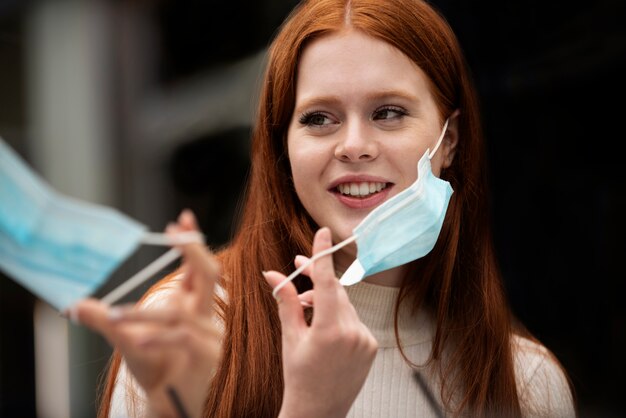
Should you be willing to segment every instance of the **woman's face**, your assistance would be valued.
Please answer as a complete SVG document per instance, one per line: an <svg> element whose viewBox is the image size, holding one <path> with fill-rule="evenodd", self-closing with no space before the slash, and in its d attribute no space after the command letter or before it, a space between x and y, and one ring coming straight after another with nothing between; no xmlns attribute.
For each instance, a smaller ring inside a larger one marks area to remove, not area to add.
<svg viewBox="0 0 626 418"><path fill-rule="evenodd" d="M296 192L304 207L318 225L330 227L335 243L352 235L352 230L372 210L413 183L417 177L417 163L428 148L433 149L441 132L443 122L440 117L426 76L419 67L393 46L355 30L347 30L316 39L304 49L299 65L297 79L295 107L288 130L288 151ZM444 143L431 161L434 174L438 176L443 164L448 165L449 147Z"/></svg>

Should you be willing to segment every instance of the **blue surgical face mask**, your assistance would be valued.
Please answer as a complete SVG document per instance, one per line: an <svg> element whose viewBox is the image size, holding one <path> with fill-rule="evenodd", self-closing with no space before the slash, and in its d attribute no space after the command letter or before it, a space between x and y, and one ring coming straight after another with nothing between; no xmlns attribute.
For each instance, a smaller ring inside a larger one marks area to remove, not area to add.
<svg viewBox="0 0 626 418"><path fill-rule="evenodd" d="M352 236L331 248L316 255L295 271L274 289L274 296L290 280L294 278L318 258L336 251L344 246L356 241L357 251L357 258L341 277L340 284L347 286L357 283L367 276L405 264L423 257L433 249L437 241L453 190L449 183L436 177L432 172L430 161L440 146L447 130L448 121L447 119L433 151L427 150L417 164L418 179L407 188L372 211L354 228Z"/></svg>
<svg viewBox="0 0 626 418"><path fill-rule="evenodd" d="M166 245L172 244L171 239L161 234L148 234L146 226L109 207L93 204L68 197L56 192L42 179L0 138L0 270L37 296L60 311L97 290L119 265L142 243ZM155 269L164 267L180 255L179 249L172 249L108 296L107 302L114 302L152 274L156 273ZM194 241L199 237L187 237Z"/></svg>

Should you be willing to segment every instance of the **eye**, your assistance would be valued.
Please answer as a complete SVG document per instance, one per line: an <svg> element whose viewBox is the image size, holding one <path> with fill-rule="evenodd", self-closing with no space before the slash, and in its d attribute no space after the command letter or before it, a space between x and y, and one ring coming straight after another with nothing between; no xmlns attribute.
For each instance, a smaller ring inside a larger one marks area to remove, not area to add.
<svg viewBox="0 0 626 418"><path fill-rule="evenodd" d="M302 114L299 119L300 124L309 126L314 127L322 127L328 125L338 123L332 119L326 114L322 112L316 111Z"/></svg>
<svg viewBox="0 0 626 418"><path fill-rule="evenodd" d="M374 120L389 120L400 119L404 116L408 115L408 112L403 108L396 106L384 106L374 111L372 118Z"/></svg>

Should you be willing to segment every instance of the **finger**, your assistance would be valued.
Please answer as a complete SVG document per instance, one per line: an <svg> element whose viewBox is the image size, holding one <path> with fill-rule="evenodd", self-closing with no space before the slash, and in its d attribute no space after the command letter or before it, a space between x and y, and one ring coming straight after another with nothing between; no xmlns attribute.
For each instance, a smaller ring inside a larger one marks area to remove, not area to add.
<svg viewBox="0 0 626 418"><path fill-rule="evenodd" d="M182 269L184 274L181 286L183 290L193 294L194 298L191 304L191 308L196 312L206 312L208 307L212 306L214 286L219 276L219 264L211 252L201 243L193 242L177 246L182 250L184 258L184 264ZM199 232L196 218L191 210L186 209L181 212L176 223L169 224L166 229L166 232L174 237L180 233Z"/></svg>
<svg viewBox="0 0 626 418"><path fill-rule="evenodd" d="M109 306L93 298L80 300L77 304L70 308L70 316L73 321L85 326L92 330L97 332L104 336L111 345L115 345L114 328L113 324L110 322L108 314Z"/></svg>
<svg viewBox="0 0 626 418"><path fill-rule="evenodd" d="M328 289L330 288L335 289L337 286L337 282L334 271L332 255L326 255L315 261L311 267L311 277L315 276L314 280L314 285ZM313 247L313 253L314 255L323 251L331 247L332 246L330 230L326 227L324 227L317 231L314 238Z"/></svg>
<svg viewBox="0 0 626 418"><path fill-rule="evenodd" d="M314 296L314 290L309 290L298 295L298 297L302 306L307 307L313 307L314 305L314 300L313 302Z"/></svg>
<svg viewBox="0 0 626 418"><path fill-rule="evenodd" d="M199 332L208 333L215 337L221 337L222 332L215 327L215 321L211 318L200 319L195 315L191 316L180 310L161 309L157 310L134 310L120 309L116 307L112 307L109 311L108 315L111 322L118 323L142 323L157 326L163 328L185 327Z"/></svg>
<svg viewBox="0 0 626 418"><path fill-rule="evenodd" d="M337 291L339 287L338 281L335 276L332 257L330 255L322 257L313 263L311 278L315 290L314 297L314 303L316 310L313 322L323 324L327 321L335 321L337 316L338 301L337 298ZM330 248L332 246L330 230L325 227L318 230L314 238L313 247L313 255Z"/></svg>
<svg viewBox="0 0 626 418"><path fill-rule="evenodd" d="M277 297L279 315L284 336L289 337L297 337L306 326L303 311L298 298L297 291L293 283L289 282L279 290ZM272 288L276 287L279 284L287 277L276 271L263 272L263 275Z"/></svg>
<svg viewBox="0 0 626 418"><path fill-rule="evenodd" d="M212 306L214 287L220 273L220 266L214 255L203 245L199 244L187 244L182 247L183 254L188 267L187 275L185 279L189 284L196 297L196 309L203 310L208 306Z"/></svg>
<svg viewBox="0 0 626 418"><path fill-rule="evenodd" d="M143 348L181 348L195 357L208 355L213 359L213 363L219 360L221 352L221 342L215 338L211 338L204 334L195 332L187 328L178 328L167 332L157 332L150 335L142 337L137 346Z"/></svg>
<svg viewBox="0 0 626 418"><path fill-rule="evenodd" d="M199 231L199 229L196 217L190 209L184 209L179 216L178 223L183 231Z"/></svg>
<svg viewBox="0 0 626 418"><path fill-rule="evenodd" d="M356 310L352 304L346 291L345 287L339 286L337 291L337 295L338 305L342 308L338 308L338 312L340 309L346 319L354 321L361 321Z"/></svg>
<svg viewBox="0 0 626 418"><path fill-rule="evenodd" d="M189 319L180 309L149 309L134 310L127 308L114 306L109 309L108 316L109 320L113 322L154 322L163 325L175 325L187 320Z"/></svg>
<svg viewBox="0 0 626 418"><path fill-rule="evenodd" d="M295 258L294 263L297 269L309 262L310 258L306 257L302 255L297 255ZM312 271L311 266L309 266L302 271L302 275L303 274L310 277Z"/></svg>
<svg viewBox="0 0 626 418"><path fill-rule="evenodd" d="M193 322L185 312L179 309L140 309L140 310L114 306L109 309L108 313L108 317L111 322L135 322L139 323L141 322L152 323L164 326L171 326L178 325L184 322Z"/></svg>

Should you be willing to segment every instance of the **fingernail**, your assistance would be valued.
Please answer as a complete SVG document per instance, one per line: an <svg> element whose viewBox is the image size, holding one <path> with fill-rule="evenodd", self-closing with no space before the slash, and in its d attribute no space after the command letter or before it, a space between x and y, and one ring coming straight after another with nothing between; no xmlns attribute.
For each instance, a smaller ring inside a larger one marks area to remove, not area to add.
<svg viewBox="0 0 626 418"><path fill-rule="evenodd" d="M189 223L193 222L194 218L193 212L190 209L186 208L181 211L181 213L179 217L179 222L182 223Z"/></svg>
<svg viewBox="0 0 626 418"><path fill-rule="evenodd" d="M121 308L117 307L112 307L107 311L107 316L109 320L115 322L120 320L123 316L123 311Z"/></svg>
<svg viewBox="0 0 626 418"><path fill-rule="evenodd" d="M75 325L80 325L80 322L78 314L78 310L76 306L73 306L67 310L68 316L71 322Z"/></svg>
<svg viewBox="0 0 626 418"><path fill-rule="evenodd" d="M313 306L313 305L305 301L300 301L301 306L308 308L314 307Z"/></svg>

